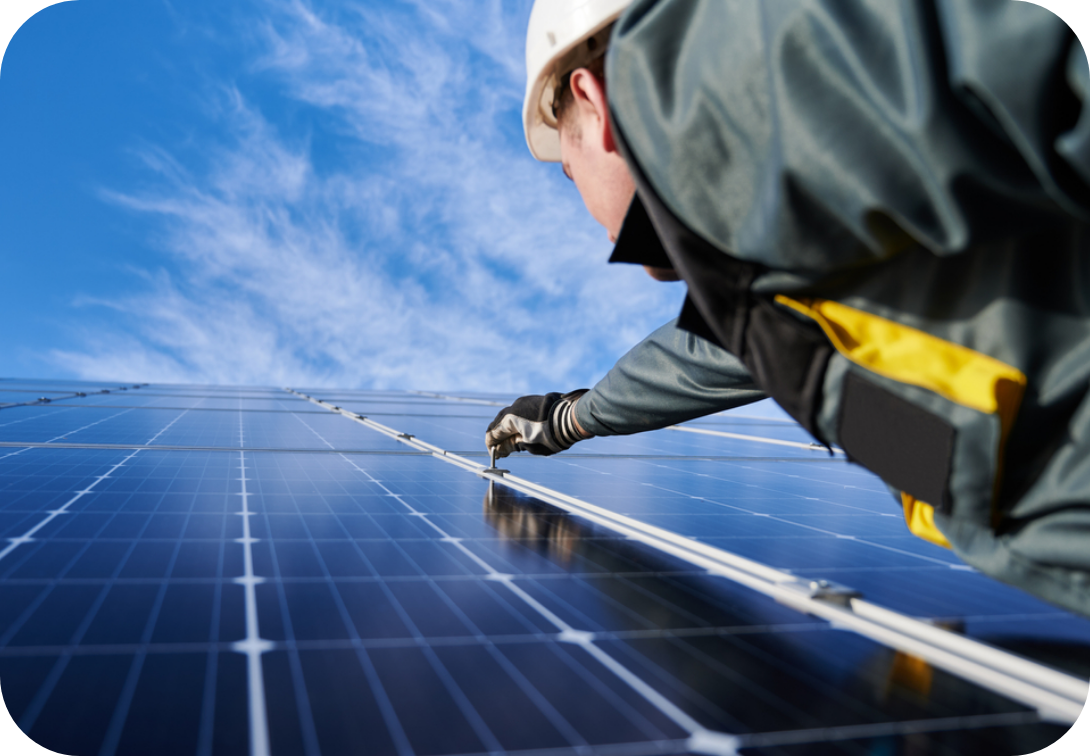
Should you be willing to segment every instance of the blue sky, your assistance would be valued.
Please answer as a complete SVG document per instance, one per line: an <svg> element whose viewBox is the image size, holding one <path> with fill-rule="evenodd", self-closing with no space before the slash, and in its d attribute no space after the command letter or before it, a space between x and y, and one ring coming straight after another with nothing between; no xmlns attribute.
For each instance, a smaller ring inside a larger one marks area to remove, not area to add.
<svg viewBox="0 0 1090 756"><path fill-rule="evenodd" d="M293 0L80 0L45 8L22 27L9 45L0 76L0 248L6 274L0 278L0 376L71 377L108 380L520 391L564 390L593 383L631 345L675 314L684 294L679 285L657 284L633 267L605 265L611 246L557 166L535 163L524 146L519 116L524 79L523 46L529 1L332 2Z"/></svg>

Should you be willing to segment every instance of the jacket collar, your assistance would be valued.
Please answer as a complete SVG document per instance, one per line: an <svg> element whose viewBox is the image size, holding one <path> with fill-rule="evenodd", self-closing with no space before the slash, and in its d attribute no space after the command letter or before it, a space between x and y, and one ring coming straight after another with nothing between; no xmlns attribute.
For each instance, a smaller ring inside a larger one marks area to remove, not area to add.
<svg viewBox="0 0 1090 756"><path fill-rule="evenodd" d="M672 268L673 264L669 259L663 246L637 193L634 197L625 217L609 263L629 263L661 268Z"/></svg>

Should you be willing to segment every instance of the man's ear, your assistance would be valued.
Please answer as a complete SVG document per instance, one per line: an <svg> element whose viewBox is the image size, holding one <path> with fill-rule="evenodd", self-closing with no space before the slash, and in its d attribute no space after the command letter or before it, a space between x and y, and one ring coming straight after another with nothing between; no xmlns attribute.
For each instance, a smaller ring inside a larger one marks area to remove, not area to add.
<svg viewBox="0 0 1090 756"><path fill-rule="evenodd" d="M590 137L608 153L617 152L617 147L613 137L604 82L600 81L588 68L580 68L572 72L570 79L570 86L574 99L574 106L581 116L584 139Z"/></svg>

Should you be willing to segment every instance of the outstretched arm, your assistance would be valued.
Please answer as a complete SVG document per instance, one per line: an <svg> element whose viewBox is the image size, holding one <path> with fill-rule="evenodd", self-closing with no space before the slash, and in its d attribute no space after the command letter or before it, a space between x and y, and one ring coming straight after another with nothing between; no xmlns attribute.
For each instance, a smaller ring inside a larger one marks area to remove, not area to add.
<svg viewBox="0 0 1090 756"><path fill-rule="evenodd" d="M552 454L568 448L577 441L597 435L622 435L656 429L763 399L765 395L755 387L747 370L733 355L714 344L677 327L675 320L661 327L625 354L599 383L589 391L523 397L499 413L489 426L485 446L496 449L498 458L522 450L537 454Z"/></svg>
<svg viewBox="0 0 1090 756"><path fill-rule="evenodd" d="M625 354L598 384L580 398L575 407L575 418L584 432L593 435L622 435L657 429L763 399L766 395L756 388L746 368L732 354L710 342L678 327L675 320L659 328Z"/></svg>

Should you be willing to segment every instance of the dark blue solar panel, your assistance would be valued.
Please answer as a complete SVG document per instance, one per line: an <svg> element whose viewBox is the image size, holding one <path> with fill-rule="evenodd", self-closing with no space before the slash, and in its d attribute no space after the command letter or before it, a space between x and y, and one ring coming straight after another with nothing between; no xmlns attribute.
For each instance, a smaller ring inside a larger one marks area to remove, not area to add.
<svg viewBox="0 0 1090 756"><path fill-rule="evenodd" d="M42 443L181 446L240 448L240 422L245 444L251 448L324 449L359 450L404 451L404 447L396 441L370 431L328 412L314 412L314 405L297 401L302 413L256 411L232 412L133 406L103 407L86 407L51 405L47 407L11 407L0 418L0 443L12 444L22 442Z"/></svg>
<svg viewBox="0 0 1090 756"><path fill-rule="evenodd" d="M64 754L346 753L455 754L531 751L677 754L699 745L713 753L1027 753L1053 742L1067 727L1041 723L1033 710L897 651L776 603L768 597L478 476L286 392L148 386L128 391L118 407L89 406L112 393L59 404L0 410L0 490L0 539L9 545L0 557L0 680L10 714L36 741ZM1090 643L1090 624L967 570L948 552L907 536L894 502L879 481L825 452L666 430L640 437L594 440L561 457L505 459L505 467L543 485L796 574L836 578L880 605L936 618L952 628L1059 666L1080 670ZM325 392L336 403L446 449L479 451L494 406L387 392ZM798 429L773 422L712 418L704 427L779 440L800 438ZM140 405L145 398L186 404Z"/></svg>

